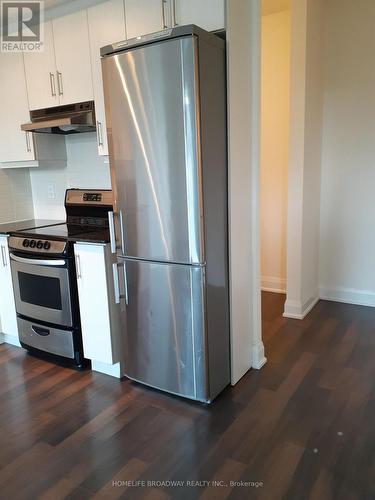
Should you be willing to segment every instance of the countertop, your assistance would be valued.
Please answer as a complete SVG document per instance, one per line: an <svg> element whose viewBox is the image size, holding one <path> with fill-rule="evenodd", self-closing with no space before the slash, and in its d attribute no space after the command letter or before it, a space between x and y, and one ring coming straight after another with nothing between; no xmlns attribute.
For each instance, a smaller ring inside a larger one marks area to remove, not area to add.
<svg viewBox="0 0 375 500"><path fill-rule="evenodd" d="M83 232L72 236L68 236L68 241L77 242L77 243L82 242L86 242L104 244L111 242L110 241L109 229L96 229L98 230L87 232L88 233Z"/></svg>
<svg viewBox="0 0 375 500"><path fill-rule="evenodd" d="M64 221L58 220L29 219L31 220L25 220L6 223L0 224L0 234L9 234L13 232L23 231L30 229L54 225L64 223Z"/></svg>
<svg viewBox="0 0 375 500"><path fill-rule="evenodd" d="M86 242L104 244L108 243L110 239L109 229L105 227L87 226L83 226L71 224L67 225L65 222L51 226L46 226L28 229L14 230L14 228L11 232L18 236L22 236L26 238L39 239L47 239L49 238L61 240L66 240L72 242Z"/></svg>

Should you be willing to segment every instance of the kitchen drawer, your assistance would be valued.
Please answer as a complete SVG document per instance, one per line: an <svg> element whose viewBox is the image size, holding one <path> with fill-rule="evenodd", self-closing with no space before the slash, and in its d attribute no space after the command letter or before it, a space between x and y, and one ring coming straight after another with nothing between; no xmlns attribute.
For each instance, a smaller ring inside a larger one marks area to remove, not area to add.
<svg viewBox="0 0 375 500"><path fill-rule="evenodd" d="M74 359L74 345L73 338L74 332L72 331L43 326L35 322L33 322L19 318L17 318L19 335L20 342L30 347L50 353L68 358Z"/></svg>

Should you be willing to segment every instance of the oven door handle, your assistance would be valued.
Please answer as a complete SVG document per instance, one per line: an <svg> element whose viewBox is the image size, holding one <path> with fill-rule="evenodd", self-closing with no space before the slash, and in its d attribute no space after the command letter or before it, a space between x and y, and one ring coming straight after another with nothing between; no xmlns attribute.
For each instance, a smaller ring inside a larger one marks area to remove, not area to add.
<svg viewBox="0 0 375 500"><path fill-rule="evenodd" d="M65 260L59 259L53 259L49 260L45 259L31 259L17 256L11 253L10 252L10 256L12 260L22 263L33 265L38 265L54 267L61 267L66 265L66 264Z"/></svg>

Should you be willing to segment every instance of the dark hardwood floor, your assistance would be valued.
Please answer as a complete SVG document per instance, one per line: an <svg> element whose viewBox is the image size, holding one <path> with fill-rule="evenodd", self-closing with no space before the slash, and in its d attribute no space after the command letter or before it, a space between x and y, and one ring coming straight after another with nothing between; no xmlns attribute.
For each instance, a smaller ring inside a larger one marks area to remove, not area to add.
<svg viewBox="0 0 375 500"><path fill-rule="evenodd" d="M321 301L304 321L283 319L281 315L284 296L274 294L263 294L263 325L268 363L261 371L250 371L235 388L229 388L210 406L196 404L149 390L128 381L118 381L104 375L89 372L79 373L35 359L20 349L5 345L0 345L0 499L42 499L46 500L99 498L196 499L327 499L375 499L375 309ZM218 481L215 486L169 486L166 481ZM164 481L161 485L136 486L125 481ZM231 485L231 481L261 483L257 486Z"/></svg>

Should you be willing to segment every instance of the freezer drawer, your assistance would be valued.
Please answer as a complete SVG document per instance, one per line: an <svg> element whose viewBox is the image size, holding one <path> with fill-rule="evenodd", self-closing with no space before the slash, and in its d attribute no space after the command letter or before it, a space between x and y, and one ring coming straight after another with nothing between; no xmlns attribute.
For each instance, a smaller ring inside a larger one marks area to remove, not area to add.
<svg viewBox="0 0 375 500"><path fill-rule="evenodd" d="M73 332L65 330L43 326L35 322L28 321L21 318L17 318L20 342L24 345L50 353L72 359L74 359L75 352L74 351Z"/></svg>
<svg viewBox="0 0 375 500"><path fill-rule="evenodd" d="M113 180L116 179L116 191L117 208L122 211L124 242L122 256L155 261L190 263L204 263L202 229L202 192L200 155L197 74L197 43L194 37L185 37L137 48L102 60L106 106L107 125L109 132L109 147Z"/></svg>
<svg viewBox="0 0 375 500"><path fill-rule="evenodd" d="M206 337L204 313L204 283L205 269L199 266L173 265L131 260L125 260L119 263L124 265L127 289L127 305L122 317L122 326L124 330L125 373L129 378L168 392L203 401L208 399L206 368Z"/></svg>

